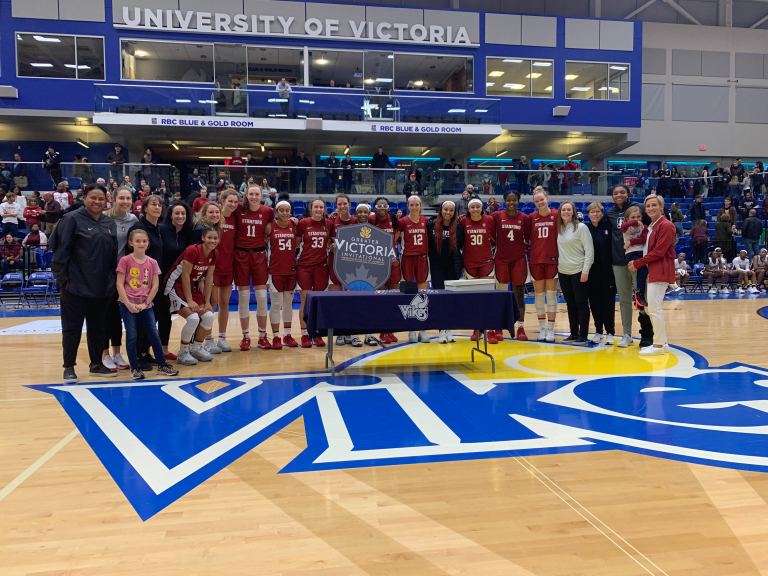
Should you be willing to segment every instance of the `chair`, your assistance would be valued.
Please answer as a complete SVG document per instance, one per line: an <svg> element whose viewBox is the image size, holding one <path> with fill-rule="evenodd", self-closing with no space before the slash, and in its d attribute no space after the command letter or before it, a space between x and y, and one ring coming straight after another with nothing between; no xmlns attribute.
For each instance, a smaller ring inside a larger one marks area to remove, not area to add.
<svg viewBox="0 0 768 576"><path fill-rule="evenodd" d="M48 305L52 306L57 304L56 289L56 282L53 273L49 271L38 271L30 274L26 282L22 287L21 292L23 305L27 305L31 308L33 304Z"/></svg>
<svg viewBox="0 0 768 576"><path fill-rule="evenodd" d="M24 284L23 274L20 272L11 272L4 274L0 280L0 306L5 307L12 302L15 303L16 307L21 307L23 302L22 291Z"/></svg>
<svg viewBox="0 0 768 576"><path fill-rule="evenodd" d="M702 273L704 269L704 264L698 263L693 266L690 274L688 276L684 285L682 286L686 292L705 292L704 283L703 285L705 279Z"/></svg>

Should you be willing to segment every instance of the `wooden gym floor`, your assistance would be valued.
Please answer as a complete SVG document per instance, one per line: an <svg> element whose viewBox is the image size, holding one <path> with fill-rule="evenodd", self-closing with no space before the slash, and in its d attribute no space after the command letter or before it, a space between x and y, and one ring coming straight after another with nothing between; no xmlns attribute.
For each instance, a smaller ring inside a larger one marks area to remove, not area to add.
<svg viewBox="0 0 768 576"><path fill-rule="evenodd" d="M726 464L627 449L614 441L597 449L521 451L406 460L379 458L372 462L279 473L308 446L307 435L318 419L296 418L272 430L262 441L194 487L163 504L144 521L99 458L105 458L88 427L79 430L55 396L25 385L61 383L59 334L8 334L8 329L49 318L0 318L0 563L2 575L117 575L447 575L626 576L639 575L742 576L768 574L768 477L757 464L751 471ZM756 313L766 299L670 301L666 303L670 341L692 353L681 353L679 363L642 365L636 348L603 350L587 372L609 378L618 371L672 374L693 357L701 369L701 356L712 367L744 362L767 370L768 321ZM450 348L433 342L373 355L348 370L351 378L390 372L419 374L419 385L409 385L426 399L441 380L430 371L445 370L482 397L490 380L502 383L491 394L517 390L515 400L549 380L573 380L588 360L566 361L570 347L505 342L495 349L501 367L492 377L481 359L475 367L468 362L467 341ZM221 354L214 362L183 369L180 378L323 371L321 349ZM368 427L379 431L378 412L360 396L353 405L340 402L351 436ZM751 409L743 412L747 425L768 426L768 411L759 393ZM721 432L719 450L740 453L742 443ZM359 442L379 450L388 440L371 433ZM343 347L336 352L340 361L372 350ZM505 359L526 356L521 351L538 350L536 358L515 363ZM170 416L157 426L180 427L185 424ZM411 429L404 425L390 431L397 441ZM536 333L530 306L526 322L530 337ZM238 341L234 315L229 334L232 345ZM768 457L768 440L762 441L756 455ZM84 341L79 374L87 375ZM539 383L532 387L515 384L535 376ZM564 330L566 317L561 306L557 329ZM599 426L598 420L584 419L578 427ZM136 426L148 424L149 407L145 422L139 408ZM722 400L721 392L713 392L702 400ZM698 448L713 450L711 435ZM652 407L635 404L637 414Z"/></svg>

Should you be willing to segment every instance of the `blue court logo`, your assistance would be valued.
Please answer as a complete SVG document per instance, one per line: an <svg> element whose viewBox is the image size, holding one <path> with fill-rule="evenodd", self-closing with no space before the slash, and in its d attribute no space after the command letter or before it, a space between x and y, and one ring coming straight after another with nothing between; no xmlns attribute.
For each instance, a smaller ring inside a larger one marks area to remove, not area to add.
<svg viewBox="0 0 768 576"><path fill-rule="evenodd" d="M488 380L473 379L471 374L442 371L387 371L381 363L398 348L358 358L340 376L322 372L59 386L33 386L41 391L54 394L141 517L146 520L298 418L303 418L308 445L281 472L307 472L316 470L622 448L655 456L734 468L768 471L768 371L739 364L713 370L698 356L676 349L678 363L662 370L651 362L634 376L567 375L562 359L569 354L589 354L593 352L532 343L515 343L503 366L519 372L512 382L502 371ZM554 361L551 350L566 351ZM376 361L376 372L364 368ZM528 369L530 379L518 375Z"/></svg>

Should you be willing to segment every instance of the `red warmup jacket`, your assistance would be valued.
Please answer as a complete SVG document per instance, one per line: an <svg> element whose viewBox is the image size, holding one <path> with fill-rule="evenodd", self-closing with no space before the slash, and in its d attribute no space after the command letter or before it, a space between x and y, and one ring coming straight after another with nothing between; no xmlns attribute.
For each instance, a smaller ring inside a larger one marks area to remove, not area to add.
<svg viewBox="0 0 768 576"><path fill-rule="evenodd" d="M634 261L635 268L648 266L648 282L666 282L670 284L675 283L674 262L675 258L676 232L674 224L662 216L653 226L648 237L646 255Z"/></svg>

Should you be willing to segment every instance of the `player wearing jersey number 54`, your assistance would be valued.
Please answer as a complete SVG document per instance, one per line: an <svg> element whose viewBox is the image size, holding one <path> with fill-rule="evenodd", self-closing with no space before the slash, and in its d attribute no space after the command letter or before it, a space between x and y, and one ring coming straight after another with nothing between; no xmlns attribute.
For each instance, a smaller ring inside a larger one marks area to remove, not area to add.
<svg viewBox="0 0 768 576"><path fill-rule="evenodd" d="M647 310L653 326L653 345L641 348L640 355L653 355L664 354L668 352L668 346L662 304L668 285L673 283L675 279L674 268L676 237L675 225L663 216L664 201L661 196L651 195L645 198L645 212L651 220L644 256L627 264L630 270L647 266L648 270L647 298L648 303Z"/></svg>
<svg viewBox="0 0 768 576"><path fill-rule="evenodd" d="M589 319L588 288L589 272L594 260L594 252L592 236L586 225L576 219L576 211L573 202L567 201L562 203L558 211L558 234L557 239L559 256L558 261L558 270L561 288L566 302L570 328L570 334L564 341L580 345L587 345Z"/></svg>

